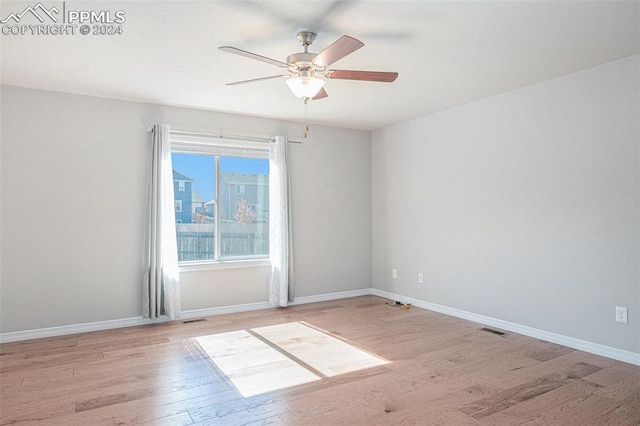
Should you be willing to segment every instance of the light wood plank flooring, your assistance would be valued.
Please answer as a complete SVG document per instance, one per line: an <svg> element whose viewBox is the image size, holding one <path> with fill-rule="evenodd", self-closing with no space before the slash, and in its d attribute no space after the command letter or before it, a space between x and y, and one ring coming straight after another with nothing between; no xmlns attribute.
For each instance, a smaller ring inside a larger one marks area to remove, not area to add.
<svg viewBox="0 0 640 426"><path fill-rule="evenodd" d="M204 321L185 323L181 321L0 345L0 425L233 425L256 424L289 425L373 425L406 424L439 425L640 425L640 367L511 333L500 335L481 330L482 325L417 308L402 310L373 295L285 308L208 317ZM243 399L195 342L195 337L296 321L303 321L385 359L389 364L326 378L310 383Z"/></svg>

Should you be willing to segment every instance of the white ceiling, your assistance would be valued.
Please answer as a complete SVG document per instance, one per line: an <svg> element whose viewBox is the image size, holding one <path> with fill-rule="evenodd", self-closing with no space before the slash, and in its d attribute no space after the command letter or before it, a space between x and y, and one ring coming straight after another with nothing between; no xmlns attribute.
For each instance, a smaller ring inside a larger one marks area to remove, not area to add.
<svg viewBox="0 0 640 426"><path fill-rule="evenodd" d="M295 34L304 29L319 33L311 51L319 52L345 33L366 43L364 47L334 64L330 68L390 71L400 72L395 83L329 80L325 87L330 97L309 103L309 123L369 130L501 93L631 55L640 53L640 2L596 1L357 1L323 0L273 1L257 0L198 1L103 1L81 2L68 0L64 5L67 10L124 11L123 35L82 35L64 36L0 35L3 84L114 98L157 103L299 121L304 120L304 104L289 91L283 78L236 86L224 86L229 82L279 74L280 68L218 50L218 46L229 45L283 61L289 54L302 51ZM36 4L37 0L29 2L1 1L0 19ZM42 0L44 7L63 6L62 2Z"/></svg>

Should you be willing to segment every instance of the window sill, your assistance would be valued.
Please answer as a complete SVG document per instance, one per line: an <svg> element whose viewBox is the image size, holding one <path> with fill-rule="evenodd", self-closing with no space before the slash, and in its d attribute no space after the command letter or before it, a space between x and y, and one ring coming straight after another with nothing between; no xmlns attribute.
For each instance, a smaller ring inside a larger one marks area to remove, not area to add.
<svg viewBox="0 0 640 426"><path fill-rule="evenodd" d="M270 261L267 257L263 259L231 260L212 262L186 262L179 264L179 272L184 272L205 271L210 270L233 269L244 268L265 267L270 266Z"/></svg>

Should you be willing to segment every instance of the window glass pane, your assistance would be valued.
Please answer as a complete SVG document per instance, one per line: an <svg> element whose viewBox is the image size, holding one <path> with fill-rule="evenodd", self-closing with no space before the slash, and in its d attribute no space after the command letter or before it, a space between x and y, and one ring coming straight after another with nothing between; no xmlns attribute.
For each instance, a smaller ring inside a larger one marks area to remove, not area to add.
<svg viewBox="0 0 640 426"><path fill-rule="evenodd" d="M215 258L215 184L215 157L210 155L178 153L172 153L174 188L174 194L176 205L176 224L178 255L178 261L211 260Z"/></svg>
<svg viewBox="0 0 640 426"><path fill-rule="evenodd" d="M269 168L268 159L262 158L219 156L209 153L181 151L172 153L175 203L175 216L179 262L213 260L226 260L269 256L268 230L269 210L268 190ZM218 199L216 199L216 181L218 181ZM218 163L219 170L215 170Z"/></svg>
<svg viewBox="0 0 640 426"><path fill-rule="evenodd" d="M269 195L268 191L269 177L269 163L267 159L232 157L220 157L220 178L219 193L220 203L219 207L220 217L220 257L266 256L269 252L268 228L269 208Z"/></svg>

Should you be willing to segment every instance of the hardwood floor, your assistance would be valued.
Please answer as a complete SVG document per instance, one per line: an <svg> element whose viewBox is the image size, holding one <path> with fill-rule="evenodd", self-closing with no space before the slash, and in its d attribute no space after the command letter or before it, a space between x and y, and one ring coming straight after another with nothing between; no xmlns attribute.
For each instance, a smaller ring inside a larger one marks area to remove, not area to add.
<svg viewBox="0 0 640 426"><path fill-rule="evenodd" d="M203 321L184 323L180 321L0 345L0 425L232 425L255 424L290 425L375 425L398 424L451 425L640 425L640 367L507 332L503 336L482 330L482 325L417 308L401 310L375 295L285 308L208 317ZM391 362L384 365L330 377L291 388L243 398L198 345L194 338L224 332L243 330L301 320Z"/></svg>

